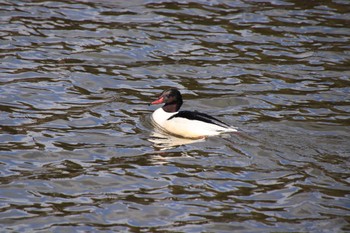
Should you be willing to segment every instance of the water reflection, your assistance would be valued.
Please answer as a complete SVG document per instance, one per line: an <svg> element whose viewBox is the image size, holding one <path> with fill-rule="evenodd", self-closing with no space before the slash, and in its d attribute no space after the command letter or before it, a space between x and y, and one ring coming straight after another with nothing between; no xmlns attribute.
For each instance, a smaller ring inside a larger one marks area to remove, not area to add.
<svg viewBox="0 0 350 233"><path fill-rule="evenodd" d="M162 150L170 149L178 146L195 143L199 142L203 142L205 141L204 137L203 139L192 139L182 138L174 136L167 134L156 128L155 128L150 137L148 140L154 144L154 147L158 148Z"/></svg>

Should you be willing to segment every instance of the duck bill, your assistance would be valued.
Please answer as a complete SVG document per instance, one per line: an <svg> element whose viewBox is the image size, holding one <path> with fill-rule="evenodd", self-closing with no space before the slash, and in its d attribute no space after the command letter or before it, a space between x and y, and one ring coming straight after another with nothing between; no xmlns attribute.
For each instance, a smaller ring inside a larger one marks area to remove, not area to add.
<svg viewBox="0 0 350 233"><path fill-rule="evenodd" d="M151 105L160 104L162 104L164 100L164 97L160 97L160 98L152 102L151 101Z"/></svg>

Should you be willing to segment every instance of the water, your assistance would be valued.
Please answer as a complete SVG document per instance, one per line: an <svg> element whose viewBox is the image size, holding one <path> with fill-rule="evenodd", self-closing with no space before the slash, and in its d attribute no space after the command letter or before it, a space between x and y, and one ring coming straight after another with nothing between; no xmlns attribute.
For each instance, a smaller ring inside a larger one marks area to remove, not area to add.
<svg viewBox="0 0 350 233"><path fill-rule="evenodd" d="M349 2L345 0L303 1L132 1L0 1L0 172L0 225L3 232L96 232L350 232L350 137ZM156 107L146 105L157 97L162 89L176 87L182 91L185 101L183 109L205 112L239 128L239 133L193 141L161 135L152 128L149 117Z"/></svg>

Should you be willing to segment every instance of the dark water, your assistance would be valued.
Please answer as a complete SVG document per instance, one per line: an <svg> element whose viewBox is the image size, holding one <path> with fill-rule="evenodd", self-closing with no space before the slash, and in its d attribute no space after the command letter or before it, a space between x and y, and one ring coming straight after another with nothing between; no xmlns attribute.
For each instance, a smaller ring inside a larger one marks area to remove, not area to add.
<svg viewBox="0 0 350 233"><path fill-rule="evenodd" d="M350 4L349 0L291 1L282 0L268 1L130 1L9 1L0 2L0 225L3 232L217 232L350 232L350 90ZM157 134L150 123L149 116L156 108L147 106L164 88L176 87L182 90L185 100L184 109L203 111L239 128L241 132L199 141L182 140Z"/></svg>

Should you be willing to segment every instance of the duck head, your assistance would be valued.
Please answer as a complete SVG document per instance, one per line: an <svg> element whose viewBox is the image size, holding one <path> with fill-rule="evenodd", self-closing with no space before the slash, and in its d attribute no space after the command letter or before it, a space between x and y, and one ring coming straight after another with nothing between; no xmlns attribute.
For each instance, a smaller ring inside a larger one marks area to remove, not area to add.
<svg viewBox="0 0 350 233"><path fill-rule="evenodd" d="M174 88L163 91L161 94L158 98L158 99L150 103L153 105L158 104L163 104L164 102L163 110L167 112L177 112L180 108L183 102L181 94L179 90Z"/></svg>

